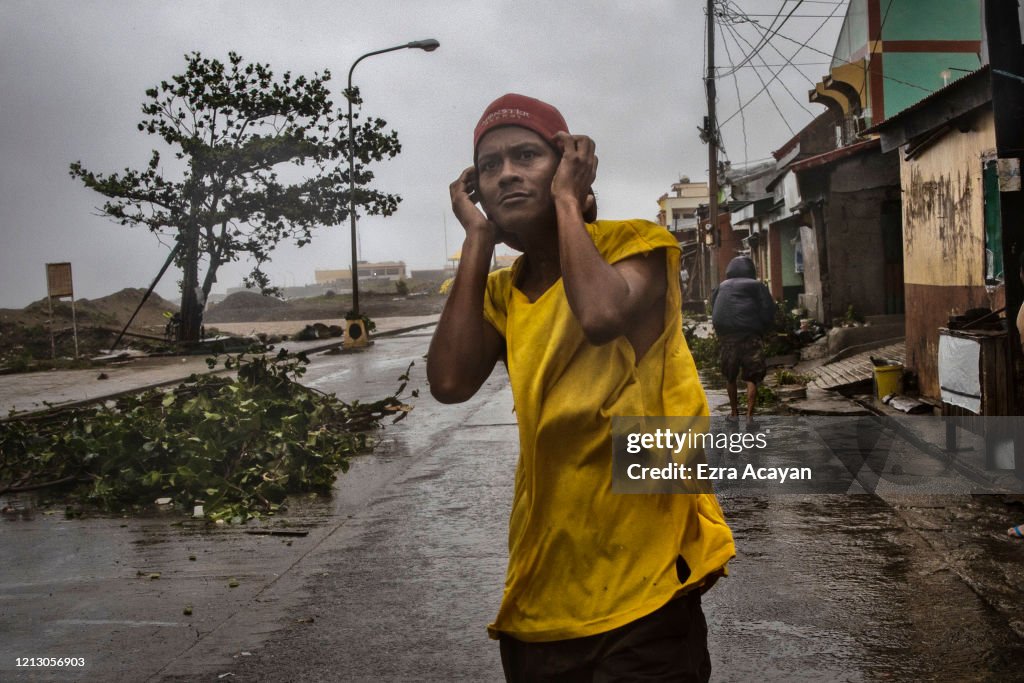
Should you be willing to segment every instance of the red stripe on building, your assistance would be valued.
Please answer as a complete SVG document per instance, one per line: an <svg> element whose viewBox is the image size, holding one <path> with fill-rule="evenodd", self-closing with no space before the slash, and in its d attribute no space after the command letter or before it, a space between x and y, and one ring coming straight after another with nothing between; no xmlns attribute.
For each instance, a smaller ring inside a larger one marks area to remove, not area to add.
<svg viewBox="0 0 1024 683"><path fill-rule="evenodd" d="M868 66L869 70L870 92L870 104L872 115L872 125L885 119L884 82L884 54L880 52L873 54Z"/></svg>
<svg viewBox="0 0 1024 683"><path fill-rule="evenodd" d="M883 52L918 53L976 53L980 51L981 41L959 40L899 40L895 41L883 41Z"/></svg>

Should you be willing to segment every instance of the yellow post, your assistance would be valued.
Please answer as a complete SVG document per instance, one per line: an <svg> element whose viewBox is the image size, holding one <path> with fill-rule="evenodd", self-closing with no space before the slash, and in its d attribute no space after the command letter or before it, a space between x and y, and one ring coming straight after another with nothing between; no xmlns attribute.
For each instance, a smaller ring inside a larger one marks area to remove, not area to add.
<svg viewBox="0 0 1024 683"><path fill-rule="evenodd" d="M369 336L366 329L364 321L360 319L346 321L344 346L348 348L353 348L366 347L369 342Z"/></svg>

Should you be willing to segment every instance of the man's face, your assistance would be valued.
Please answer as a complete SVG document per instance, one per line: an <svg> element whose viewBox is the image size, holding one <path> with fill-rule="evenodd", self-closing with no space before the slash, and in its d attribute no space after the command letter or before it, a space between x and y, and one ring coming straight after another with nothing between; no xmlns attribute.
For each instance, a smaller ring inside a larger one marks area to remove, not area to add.
<svg viewBox="0 0 1024 683"><path fill-rule="evenodd" d="M477 176L477 189L482 206L487 215L499 228L512 232L519 232L539 223L551 221L554 214L554 205L551 193L551 183L561 159L541 136L530 130L515 126L506 126L489 131L478 143L476 160Z"/></svg>

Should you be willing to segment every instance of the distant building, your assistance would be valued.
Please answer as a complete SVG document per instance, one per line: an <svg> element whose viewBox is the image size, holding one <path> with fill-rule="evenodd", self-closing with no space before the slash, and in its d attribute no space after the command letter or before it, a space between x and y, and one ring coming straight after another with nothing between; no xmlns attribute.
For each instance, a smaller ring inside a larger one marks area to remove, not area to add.
<svg viewBox="0 0 1024 683"><path fill-rule="evenodd" d="M451 272L447 269L424 269L420 270L411 270L411 279L419 282L430 281L437 281L439 282L451 277Z"/></svg>
<svg viewBox="0 0 1024 683"><path fill-rule="evenodd" d="M374 263L359 261L358 266L358 275L360 280L371 279L403 280L408 278L405 261L389 262L378 262ZM352 276L350 269L322 270L317 269L315 273L315 283L320 284L329 284L347 281L351 282Z"/></svg>
<svg viewBox="0 0 1024 683"><path fill-rule="evenodd" d="M682 250L680 270L687 270L690 284L698 282L703 272L701 250L698 244L699 236L698 207L709 202L708 182L691 182L688 176L681 176L678 182L671 185L671 193L664 194L657 200L659 209L657 222L668 229L679 243ZM702 295L703 288L690 286L688 296L696 293Z"/></svg>
<svg viewBox="0 0 1024 683"><path fill-rule="evenodd" d="M698 224L697 209L700 205L708 203L708 182L691 182L687 176L682 176L679 181L671 185L671 194L667 193L658 198L658 223L670 230L680 243L696 242Z"/></svg>

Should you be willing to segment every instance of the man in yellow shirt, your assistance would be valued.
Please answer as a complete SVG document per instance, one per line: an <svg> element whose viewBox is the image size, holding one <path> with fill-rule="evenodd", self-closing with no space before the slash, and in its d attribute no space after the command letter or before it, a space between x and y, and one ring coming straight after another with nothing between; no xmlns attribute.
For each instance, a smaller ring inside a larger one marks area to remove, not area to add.
<svg viewBox="0 0 1024 683"><path fill-rule="evenodd" d="M509 534L509 563L502 605L489 633L500 640L503 666L509 681L708 680L711 668L700 596L722 573L736 550L715 497L707 494L620 495L611 492L612 452L611 419L616 416L707 416L707 403L681 329L678 244L664 228L645 221L597 221L591 188L598 166L592 139L572 134L556 108L532 98L510 93L490 104L474 130L474 163L450 187L453 210L466 231L457 275L430 347L427 370L432 394L443 403L465 402L480 388L500 358L507 366L519 428L520 448ZM512 267L488 274L492 251L502 241L523 252Z"/></svg>

